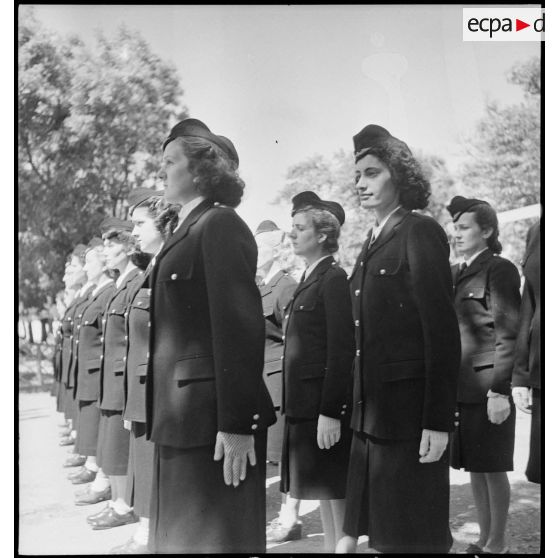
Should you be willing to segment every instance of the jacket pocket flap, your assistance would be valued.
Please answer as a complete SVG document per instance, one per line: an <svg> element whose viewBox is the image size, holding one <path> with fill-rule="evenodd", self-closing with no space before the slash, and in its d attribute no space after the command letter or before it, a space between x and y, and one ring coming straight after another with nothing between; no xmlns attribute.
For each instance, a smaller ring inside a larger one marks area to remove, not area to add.
<svg viewBox="0 0 558 558"><path fill-rule="evenodd" d="M462 297L464 299L470 298L475 299L483 299L485 296L485 287L481 286L475 287L476 286L471 286L466 288Z"/></svg>
<svg viewBox="0 0 558 558"><path fill-rule="evenodd" d="M320 363L315 364L303 365L300 368L300 379L311 379L324 377L326 367Z"/></svg>
<svg viewBox="0 0 558 558"><path fill-rule="evenodd" d="M471 359L472 361L472 365L474 369L477 369L494 366L494 351L485 352L472 355Z"/></svg>
<svg viewBox="0 0 558 558"><path fill-rule="evenodd" d="M124 361L119 359L119 360L114 361L113 370L114 374L118 375L123 373L125 369L125 363Z"/></svg>
<svg viewBox="0 0 558 558"><path fill-rule="evenodd" d="M100 358L95 358L97 359L91 359L87 361L86 362L86 369L90 372L92 372L100 369Z"/></svg>
<svg viewBox="0 0 558 558"><path fill-rule="evenodd" d="M148 296L141 296L139 295L134 298L132 305L133 308L143 309L148 310L150 307L150 297Z"/></svg>
<svg viewBox="0 0 558 558"><path fill-rule="evenodd" d="M381 366L381 373L382 381L386 382L410 379L425 378L424 360L411 360L409 361L394 362L382 365Z"/></svg>
<svg viewBox="0 0 558 558"><path fill-rule="evenodd" d="M175 380L181 381L200 380L210 380L215 378L213 360L212 356L197 356L192 357L188 357L178 360L175 364L173 376Z"/></svg>
<svg viewBox="0 0 558 558"><path fill-rule="evenodd" d="M107 316L112 315L119 315L123 316L125 314L126 310L126 306L124 305L118 305L116 306L110 306L107 311Z"/></svg>
<svg viewBox="0 0 558 558"><path fill-rule="evenodd" d="M293 302L292 311L312 311L315 309L317 302L317 298L312 298L314 299L301 300Z"/></svg>
<svg viewBox="0 0 558 558"><path fill-rule="evenodd" d="M403 265L403 261L398 258L385 258L378 261L371 262L371 271L373 275L382 276L389 275L393 275L399 272Z"/></svg>
<svg viewBox="0 0 558 558"><path fill-rule="evenodd" d="M141 377L143 377L147 375L147 364L141 364L136 367L135 375Z"/></svg>

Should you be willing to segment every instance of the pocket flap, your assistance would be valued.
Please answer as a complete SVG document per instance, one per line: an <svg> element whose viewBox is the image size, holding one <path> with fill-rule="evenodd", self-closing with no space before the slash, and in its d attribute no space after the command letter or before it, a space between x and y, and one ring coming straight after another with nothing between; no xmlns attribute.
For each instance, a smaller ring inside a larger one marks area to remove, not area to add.
<svg viewBox="0 0 558 558"><path fill-rule="evenodd" d="M469 298L474 299L483 299L485 296L485 287L481 286L475 287L476 286L471 286L466 288L462 297L464 300Z"/></svg>
<svg viewBox="0 0 558 558"><path fill-rule="evenodd" d="M186 357L177 361L175 364L173 376L175 380L210 380L215 378L213 360L212 356L200 356Z"/></svg>
<svg viewBox="0 0 558 558"><path fill-rule="evenodd" d="M125 314L126 310L126 306L124 305L118 305L112 306L112 305L108 308L107 313L107 315L117 315L122 316Z"/></svg>
<svg viewBox="0 0 558 558"><path fill-rule="evenodd" d="M315 308L317 303L317 299L315 298L313 299L301 300L293 302L292 310L297 312L300 311L313 311Z"/></svg>
<svg viewBox="0 0 558 558"><path fill-rule="evenodd" d="M476 369L491 367L494 365L494 351L488 351L486 352L480 353L472 355L471 359L473 368Z"/></svg>
<svg viewBox="0 0 558 558"><path fill-rule="evenodd" d="M317 364L302 365L300 368L300 379L308 379L321 378L325 376L325 372L326 368L322 363L315 363Z"/></svg>
<svg viewBox="0 0 558 558"><path fill-rule="evenodd" d="M386 382L410 379L425 378L424 360L411 360L409 361L403 361L384 364L380 366L382 381Z"/></svg>
<svg viewBox="0 0 558 558"><path fill-rule="evenodd" d="M86 362L86 368L89 372L93 372L99 370L100 366L100 358L96 358L98 359L91 359L87 361Z"/></svg>
<svg viewBox="0 0 558 558"><path fill-rule="evenodd" d="M370 268L373 275L378 276L388 276L396 274L400 271L403 265L403 261L398 258L385 258L378 261L371 262Z"/></svg>
<svg viewBox="0 0 558 558"><path fill-rule="evenodd" d="M141 377L143 377L147 375L147 364L141 364L136 367L135 375Z"/></svg>
<svg viewBox="0 0 558 558"><path fill-rule="evenodd" d="M175 270L166 270L158 275L157 282L167 282L171 284L177 282L191 279L193 275L194 268L193 264L190 264Z"/></svg>
<svg viewBox="0 0 558 558"><path fill-rule="evenodd" d="M123 373L125 369L125 362L122 360L115 360L113 366L113 373L117 375L123 374Z"/></svg>
<svg viewBox="0 0 558 558"><path fill-rule="evenodd" d="M132 305L133 308L148 310L149 310L150 306L150 297L148 296L143 296L137 295L134 299Z"/></svg>

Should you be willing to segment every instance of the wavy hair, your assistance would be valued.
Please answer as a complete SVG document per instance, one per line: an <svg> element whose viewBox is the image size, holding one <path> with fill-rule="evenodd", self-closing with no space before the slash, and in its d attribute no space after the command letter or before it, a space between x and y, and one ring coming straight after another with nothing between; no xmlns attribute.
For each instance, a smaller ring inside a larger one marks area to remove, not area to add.
<svg viewBox="0 0 558 558"><path fill-rule="evenodd" d="M219 147L200 138L190 137L177 137L174 141L179 142L189 162L188 169L194 175L194 179L198 192L208 200L232 207L237 207L240 203L245 188L245 184L238 174L235 163Z"/></svg>
<svg viewBox="0 0 558 558"><path fill-rule="evenodd" d="M490 251L495 254L500 254L503 248L498 238L499 236L499 225L496 211L494 209L491 205L485 204L479 204L471 207L465 212L474 214L476 222L482 230L492 228L492 233L486 241Z"/></svg>
<svg viewBox="0 0 558 558"><path fill-rule="evenodd" d="M419 209L423 209L427 207L429 198L431 194L431 188L430 183L425 176L420 164L405 147L396 143L385 143L360 151L355 157L355 163L367 155L373 155L382 161L389 169L392 181L399 190L400 202L403 207L409 210Z"/></svg>
<svg viewBox="0 0 558 558"><path fill-rule="evenodd" d="M323 244L323 247L326 252L330 254L336 253L339 249L339 245L338 241L340 236L340 232L341 226L337 218L330 212L326 210L316 208L312 206L304 206L294 212L293 216L299 213L305 213L309 215L313 226L317 234L325 234L326 238Z"/></svg>

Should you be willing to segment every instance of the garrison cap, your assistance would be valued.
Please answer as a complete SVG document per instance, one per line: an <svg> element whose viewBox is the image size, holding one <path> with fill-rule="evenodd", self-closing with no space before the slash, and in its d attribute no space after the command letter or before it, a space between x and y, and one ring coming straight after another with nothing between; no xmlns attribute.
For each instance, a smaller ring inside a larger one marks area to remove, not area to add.
<svg viewBox="0 0 558 558"><path fill-rule="evenodd" d="M94 237L88 242L86 251L88 251L99 246L103 246L103 242L101 238L97 237Z"/></svg>
<svg viewBox="0 0 558 558"><path fill-rule="evenodd" d="M80 243L81 244L76 245L71 253L71 256L74 256L79 258L83 258L85 254L86 247L85 245Z"/></svg>
<svg viewBox="0 0 558 558"><path fill-rule="evenodd" d="M450 202L447 208L454 222L458 220L462 214L468 211L473 207L479 205L491 205L485 201L473 198L466 198L462 196L455 196Z"/></svg>
<svg viewBox="0 0 558 558"><path fill-rule="evenodd" d="M280 230L276 223L270 220L263 220L258 226L255 232L255 236L256 235L260 233L276 231Z"/></svg>
<svg viewBox="0 0 558 558"><path fill-rule="evenodd" d="M133 212L136 207L153 197L160 197L164 194L162 190L155 190L143 187L139 187L132 190L129 194L127 200L129 213Z"/></svg>
<svg viewBox="0 0 558 558"><path fill-rule="evenodd" d="M334 201L330 201L322 200L315 192L309 191L305 191L293 196L292 201L293 207L291 213L293 217L295 213L304 208L309 207L326 210L335 216L341 225L345 222L345 213L341 205Z"/></svg>
<svg viewBox="0 0 558 558"><path fill-rule="evenodd" d="M401 147L411 155L412 155L411 151L406 143L393 136L384 128L378 125L371 125L373 124L365 126L357 135L353 136L354 150L354 154L357 155L364 150L375 147L382 146L397 146Z"/></svg>
<svg viewBox="0 0 558 558"><path fill-rule="evenodd" d="M127 221L119 219L115 217L107 217L100 225L101 232L104 234L111 231L115 231L119 232L123 231L130 232L134 229L134 225L131 221Z"/></svg>
<svg viewBox="0 0 558 558"><path fill-rule="evenodd" d="M172 141L179 137L194 137L202 139L216 146L223 151L234 164L237 168L239 164L239 159L238 154L231 140L223 136L217 135L211 132L207 125L198 119L188 118L175 125L171 130L169 135L163 143L163 150Z"/></svg>

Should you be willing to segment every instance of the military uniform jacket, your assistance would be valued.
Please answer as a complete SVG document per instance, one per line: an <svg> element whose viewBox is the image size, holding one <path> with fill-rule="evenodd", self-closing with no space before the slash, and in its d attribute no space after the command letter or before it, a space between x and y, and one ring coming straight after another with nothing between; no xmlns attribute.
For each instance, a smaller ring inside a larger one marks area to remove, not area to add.
<svg viewBox="0 0 558 558"><path fill-rule="evenodd" d="M145 272L137 277L128 289L128 303L126 315L126 325L127 337L125 390L126 398L123 418L132 421L145 423L146 419L145 406L145 391L149 345L150 314L149 316L151 291L148 286L151 269L151 264Z"/></svg>
<svg viewBox="0 0 558 558"><path fill-rule="evenodd" d="M63 338L62 327L62 322L61 322L55 333L54 340L54 345L53 364L54 380L59 383L61 379L62 361L62 342Z"/></svg>
<svg viewBox="0 0 558 558"><path fill-rule="evenodd" d="M148 364L146 424L148 438L159 444L182 448L213 445L218 431L242 434L255 434L276 421L274 409L262 377L264 358L265 331L261 299L255 280L257 249L252 233L233 209L204 201L195 208L162 247L151 272L150 345Z"/></svg>
<svg viewBox="0 0 558 558"><path fill-rule="evenodd" d="M541 318L540 281L540 220L528 231L526 252L523 262L523 273L525 278L521 303L519 331L516 346L516 359L513 374L513 386L528 386L541 389L541 368L540 361L541 339L540 323Z"/></svg>
<svg viewBox="0 0 558 558"><path fill-rule="evenodd" d="M330 256L320 262L295 292L287 307L287 313L284 321L285 343L284 347L283 390L282 412L289 417L298 418L317 419L320 414L339 419L350 414L350 400L351 372L354 355L354 332L349 287L346 274Z"/></svg>
<svg viewBox="0 0 558 558"><path fill-rule="evenodd" d="M107 305L104 319L103 336L103 357L100 374L100 386L99 405L102 410L123 411L125 403L125 386L124 377L126 366L126 358L127 338L126 333L127 289L141 272L136 268L128 272L121 285L117 287Z"/></svg>
<svg viewBox="0 0 558 558"><path fill-rule="evenodd" d="M355 360L352 426L355 430L380 439L408 439L419 438L423 429L452 431L460 356L459 330L453 302L453 292L449 261L449 247L446 234L437 222L431 218L399 208L387 221L376 241L368 249L369 237L365 242L350 279L357 347Z"/></svg>
<svg viewBox="0 0 558 558"><path fill-rule="evenodd" d="M297 286L296 282L287 272L281 271L272 277L268 283L259 287L261 296L266 329L265 353L264 380L276 410L281 407L282 384L281 374L282 368L283 346L283 337L282 325L286 307Z"/></svg>
<svg viewBox="0 0 558 558"><path fill-rule="evenodd" d="M115 287L114 282L109 282L89 299L87 306L83 309L79 332L78 369L76 392L76 399L83 401L97 401L100 393L100 369L103 356L102 336L103 318L107 304L113 294Z"/></svg>
<svg viewBox="0 0 558 558"><path fill-rule="evenodd" d="M506 395L510 395L512 369L514 362L514 353L518 324L520 300L520 278L516 267L508 260L492 254L488 249L475 258L462 273L458 274L458 266L453 266L452 271L455 287L455 305L460 328L462 353L458 384L458 401L465 403L478 403L485 402L489 390Z"/></svg>
<svg viewBox="0 0 558 558"><path fill-rule="evenodd" d="M72 352L74 345L73 328L76 306L82 301L81 297L76 296L69 305L62 321L62 332L63 336L62 345L62 356L61 361L62 365L62 369L61 373L62 381L67 388L71 387L70 384L70 378L72 362Z"/></svg>
<svg viewBox="0 0 558 558"><path fill-rule="evenodd" d="M76 304L74 314L74 318L72 326L72 358L70 366L68 387L74 388L74 397L76 392L76 387L78 368L79 331L84 309L87 305L91 294L94 289L94 285L90 285L78 302Z"/></svg>

